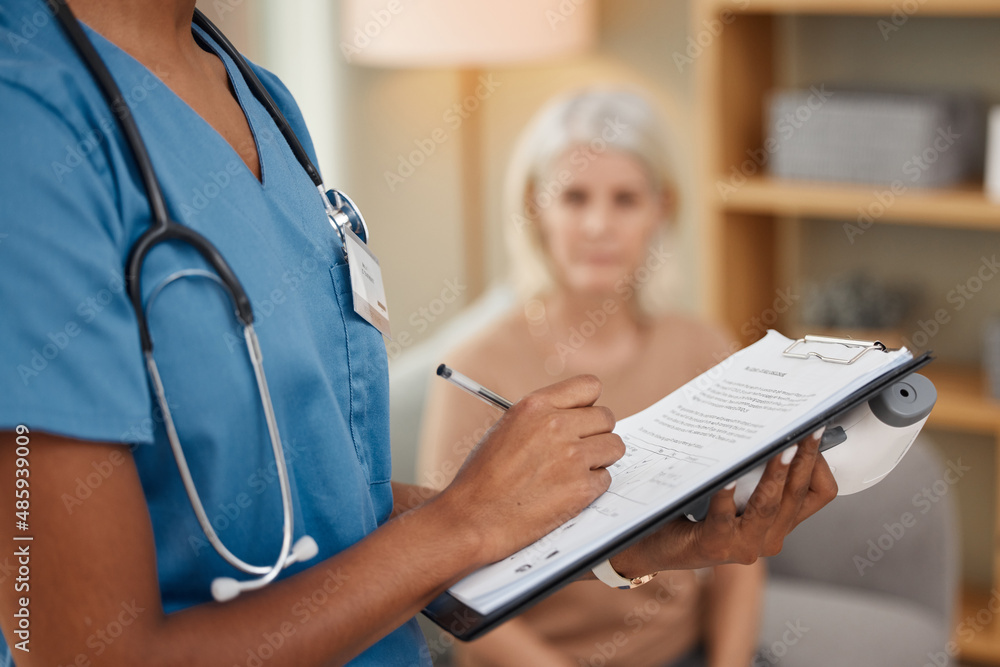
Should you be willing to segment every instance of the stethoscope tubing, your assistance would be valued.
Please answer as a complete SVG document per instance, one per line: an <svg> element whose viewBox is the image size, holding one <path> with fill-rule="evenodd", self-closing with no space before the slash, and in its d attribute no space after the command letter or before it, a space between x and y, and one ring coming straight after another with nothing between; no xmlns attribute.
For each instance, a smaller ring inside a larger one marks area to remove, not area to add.
<svg viewBox="0 0 1000 667"><path fill-rule="evenodd" d="M285 139L296 158L316 186L322 186L323 182L318 171L287 121L268 92L259 79L236 48L214 24L199 10L195 9L193 23L207 33L226 53L232 60L248 84L251 91L268 113Z"/></svg>
<svg viewBox="0 0 1000 667"><path fill-rule="evenodd" d="M142 234L131 248L126 263L127 292L137 317L141 346L151 386L163 415L166 432L183 485L199 524L215 550L234 568L260 578L240 582L227 578L216 579L212 586L213 595L220 601L232 598L241 591L261 588L275 579L284 568L295 562L313 557L316 552L315 542L306 536L299 541L309 545L292 547L294 521L289 475L272 402L267 385L259 342L253 326L254 317L250 300L233 270L210 241L194 230L170 220L164 196L147 149L129 108L115 81L64 0L53 0L54 13L73 46L93 76L113 112L133 155L143 183L153 220L151 227ZM143 308L141 277L143 263L154 246L169 241L187 243L202 256L216 274L212 279L224 287L232 299L237 317L243 326L244 336L265 417L278 475L282 506L282 542L278 558L272 565L258 566L247 563L231 552L220 539L206 513L193 479L176 429L153 353L153 340L148 327L147 309L163 288L180 277L209 274L201 269L175 273L154 289L147 307ZM273 100L237 50L197 8L192 21L218 42L233 60L257 98L269 113L302 166L319 190L329 211L330 205L318 172Z"/></svg>
<svg viewBox="0 0 1000 667"><path fill-rule="evenodd" d="M191 228L168 220L165 224L151 227L143 233L131 248L126 262L126 287L129 298L137 315L141 346L144 354L152 352L153 344L145 309L143 308L141 275L143 262L150 251L158 244L170 241L180 241L195 249L215 271L233 301L237 317L244 326L253 325L254 316L251 303L242 285L229 265L211 242Z"/></svg>
<svg viewBox="0 0 1000 667"><path fill-rule="evenodd" d="M184 486L199 524L214 549L231 565L249 574L271 576L267 584L281 569L274 566L258 566L247 563L231 552L218 536L208 516L195 485L183 448L176 430L157 364L150 348L144 356L155 397L162 413L165 430ZM286 463L262 364L262 357L256 334L252 325L244 325L244 335L255 376L276 461L276 467L283 504L283 532L281 552L281 561L287 560L291 545L292 533L289 529L292 523L290 514L291 498ZM152 290L144 308L144 317L148 318L157 299L164 289L177 280L194 277L208 279L228 291L227 286L217 274L201 269L185 269L169 275Z"/></svg>

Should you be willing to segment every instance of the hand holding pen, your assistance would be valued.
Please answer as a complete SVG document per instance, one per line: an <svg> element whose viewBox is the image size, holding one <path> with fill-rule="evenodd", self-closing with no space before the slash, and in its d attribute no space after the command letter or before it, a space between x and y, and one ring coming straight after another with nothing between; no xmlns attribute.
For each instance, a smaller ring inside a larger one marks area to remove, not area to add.
<svg viewBox="0 0 1000 667"><path fill-rule="evenodd" d="M502 415L474 448L448 487L431 502L446 504L464 526L477 527L488 563L498 560L535 541L581 511L609 488L611 476L607 468L624 454L625 448L621 438L612 433L616 420L608 408L594 405L601 393L601 383L595 376L579 376L531 392L513 403L443 365L438 372L440 376L502 411Z"/></svg>
<svg viewBox="0 0 1000 667"><path fill-rule="evenodd" d="M567 512L549 513L550 530L582 510L579 503L589 496L595 498L610 486L611 474L605 469L625 453L624 443L612 431L616 422L609 409L593 405L600 396L601 384L595 376L578 376L530 393L515 404L442 364L437 373L471 394L507 412L473 452L454 482L469 480L459 497L470 494L463 503L487 502L490 492L521 499L500 512L505 517L524 515L526 507L578 507ZM612 558L612 567L627 579L666 569L691 569L728 563L752 563L759 557L779 553L784 538L795 526L834 499L838 490L829 467L819 452L819 434L815 434L784 455L772 457L744 512L737 513L733 484L713 495L708 511L715 519L693 523L685 519L674 521ZM507 547L528 535L508 536ZM490 480L486 487L478 487L472 480ZM589 471L580 463L589 459ZM573 490L573 483L587 482ZM544 517L532 516L532 524Z"/></svg>

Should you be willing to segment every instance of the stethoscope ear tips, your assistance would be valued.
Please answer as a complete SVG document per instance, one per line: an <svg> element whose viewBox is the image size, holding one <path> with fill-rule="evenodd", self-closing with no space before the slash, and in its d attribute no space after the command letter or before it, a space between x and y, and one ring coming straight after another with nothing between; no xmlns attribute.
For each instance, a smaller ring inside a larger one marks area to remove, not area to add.
<svg viewBox="0 0 1000 667"><path fill-rule="evenodd" d="M295 542L292 548L291 557L288 562L289 565L293 562L302 562L310 560L318 554L319 549L317 543L311 536L305 535Z"/></svg>
<svg viewBox="0 0 1000 667"><path fill-rule="evenodd" d="M211 587L212 596L216 601L221 603L229 601L237 597L245 590L253 590L262 587L271 581L274 574L257 579L241 582L229 577L219 577L213 580ZM307 561L317 556L319 550L316 542L311 536L305 535L295 542L281 567L275 566L280 570L293 564Z"/></svg>
<svg viewBox="0 0 1000 667"><path fill-rule="evenodd" d="M241 590L240 582L230 577L220 577L213 580L211 590L213 597L216 601L221 603L229 601L235 598L240 594Z"/></svg>

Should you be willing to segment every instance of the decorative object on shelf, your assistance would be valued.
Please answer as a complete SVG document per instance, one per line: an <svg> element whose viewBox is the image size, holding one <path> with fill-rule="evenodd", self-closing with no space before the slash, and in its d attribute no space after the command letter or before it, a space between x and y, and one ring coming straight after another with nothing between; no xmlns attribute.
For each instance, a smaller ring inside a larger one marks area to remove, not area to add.
<svg viewBox="0 0 1000 667"><path fill-rule="evenodd" d="M820 285L812 285L807 289L802 314L803 323L808 329L851 334L847 337L879 339L891 347L897 347L901 340L899 332L901 324L915 301L914 289L903 287L891 287L863 273L854 273L831 279Z"/></svg>
<svg viewBox="0 0 1000 667"><path fill-rule="evenodd" d="M992 107L989 115L986 160L985 188L988 196L995 202L1000 203L1000 105Z"/></svg>
<svg viewBox="0 0 1000 667"><path fill-rule="evenodd" d="M981 176L985 141L986 109L980 98L972 94L881 92L830 88L818 85L808 89L773 92L769 98L765 149L773 154L769 166L773 175L789 178L891 185L900 189L953 186Z"/></svg>
<svg viewBox="0 0 1000 667"><path fill-rule="evenodd" d="M1000 399L1000 313L987 320L984 327L984 339L983 362L988 386L993 398Z"/></svg>

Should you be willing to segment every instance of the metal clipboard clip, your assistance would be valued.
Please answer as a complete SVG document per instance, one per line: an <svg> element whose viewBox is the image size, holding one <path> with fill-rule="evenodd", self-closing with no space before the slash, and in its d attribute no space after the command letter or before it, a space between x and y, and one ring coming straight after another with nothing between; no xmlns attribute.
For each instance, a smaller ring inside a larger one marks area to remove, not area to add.
<svg viewBox="0 0 1000 667"><path fill-rule="evenodd" d="M851 339L811 335L807 335L795 341L784 350L783 354L789 357L803 359L815 357L825 362L850 365L872 350L888 351L887 346L879 341L860 341ZM810 343L837 344L852 348L860 348L859 352L849 359L825 355L812 350L804 352L794 352L795 347Z"/></svg>

